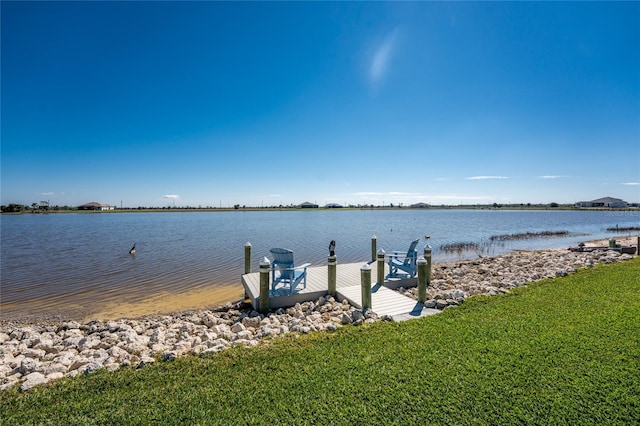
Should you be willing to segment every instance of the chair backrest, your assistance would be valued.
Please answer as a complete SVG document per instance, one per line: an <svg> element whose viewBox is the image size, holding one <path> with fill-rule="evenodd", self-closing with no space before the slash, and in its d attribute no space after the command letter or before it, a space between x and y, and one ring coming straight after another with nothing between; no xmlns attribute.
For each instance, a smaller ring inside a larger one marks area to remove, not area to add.
<svg viewBox="0 0 640 426"><path fill-rule="evenodd" d="M404 263L407 264L412 264L414 260L417 260L417 252L416 248L418 243L419 243L420 239L416 239L411 243L406 255Z"/></svg>
<svg viewBox="0 0 640 426"><path fill-rule="evenodd" d="M294 267L293 251L289 249L279 248L272 248L270 251L274 258L272 265L278 268L283 278L291 278L294 276L294 272L292 268Z"/></svg>

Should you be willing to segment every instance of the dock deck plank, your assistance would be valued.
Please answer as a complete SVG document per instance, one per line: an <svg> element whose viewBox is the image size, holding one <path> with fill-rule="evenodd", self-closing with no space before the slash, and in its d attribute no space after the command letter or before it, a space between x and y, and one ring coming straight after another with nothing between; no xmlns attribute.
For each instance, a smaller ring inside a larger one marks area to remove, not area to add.
<svg viewBox="0 0 640 426"><path fill-rule="evenodd" d="M375 283L377 275L377 262L370 262L372 282L372 310L380 316L388 315L395 320L403 320L438 313L438 310L425 308L415 300L400 294L390 289ZM297 303L314 300L328 293L328 266L317 266L307 268L307 287L303 289L299 287L295 294L289 295L287 289L277 289L275 295L270 298L271 309L275 309L293 306ZM337 300L347 299L349 303L361 309L361 267L368 262L359 263L338 264L336 270L336 280ZM256 272L242 275L242 282L246 294L256 310L259 303L259 296L260 272ZM416 279L406 281L406 286L416 286ZM389 271L385 263L385 274ZM399 283L394 283L396 288Z"/></svg>

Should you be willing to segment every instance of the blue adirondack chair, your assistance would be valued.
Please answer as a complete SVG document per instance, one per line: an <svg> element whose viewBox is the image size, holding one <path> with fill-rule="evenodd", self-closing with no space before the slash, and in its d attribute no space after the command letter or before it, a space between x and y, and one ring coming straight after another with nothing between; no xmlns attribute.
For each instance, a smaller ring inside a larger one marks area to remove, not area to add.
<svg viewBox="0 0 640 426"><path fill-rule="evenodd" d="M412 278L416 276L417 272L417 256L418 258L416 247L420 240L418 239L412 241L409 248L406 252L396 251L391 252L388 256L389 273L386 278Z"/></svg>
<svg viewBox="0 0 640 426"><path fill-rule="evenodd" d="M270 251L274 258L271 264L271 293L274 294L279 283L289 288L289 294L294 294L297 286L302 282L303 288L306 288L306 282L307 268L311 263L307 263L297 266L294 265L293 254L292 250L281 248L272 248ZM278 274L276 277L276 271Z"/></svg>

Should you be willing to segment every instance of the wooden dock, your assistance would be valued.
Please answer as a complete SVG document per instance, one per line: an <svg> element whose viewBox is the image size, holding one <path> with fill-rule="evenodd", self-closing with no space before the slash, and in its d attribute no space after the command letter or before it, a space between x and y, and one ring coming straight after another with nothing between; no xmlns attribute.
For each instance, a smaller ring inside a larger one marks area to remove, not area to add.
<svg viewBox="0 0 640 426"><path fill-rule="evenodd" d="M397 321L431 315L441 311L434 309L426 308L415 300L400 294L390 289L402 286L409 287L416 286L416 279L400 280L389 282L383 286L375 283L377 275L377 262L371 262L372 292L372 310L380 316L387 315ZM303 289L300 284L295 294L289 296L288 289L276 289L276 294L270 298L270 305L271 309L285 308L300 303L317 299L328 294L328 266L308 267L307 272L307 287ZM361 267L368 262L337 264L336 271L336 300L341 301L347 299L349 303L357 308L361 309ZM259 304L260 272L255 272L242 275L242 282L245 292L254 308L258 309ZM389 271L385 263L385 275Z"/></svg>

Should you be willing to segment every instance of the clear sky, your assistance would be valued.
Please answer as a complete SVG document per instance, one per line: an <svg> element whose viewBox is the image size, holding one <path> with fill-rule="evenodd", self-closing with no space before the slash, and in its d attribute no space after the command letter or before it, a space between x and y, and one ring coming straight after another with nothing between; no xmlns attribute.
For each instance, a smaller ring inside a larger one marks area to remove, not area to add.
<svg viewBox="0 0 640 426"><path fill-rule="evenodd" d="M609 196L640 202L640 2L258 2L1 2L1 202L29 204L48 199L52 205L76 205L91 201L127 206L249 206L298 204L302 202L360 204L569 203Z"/></svg>

